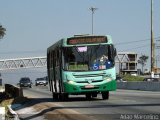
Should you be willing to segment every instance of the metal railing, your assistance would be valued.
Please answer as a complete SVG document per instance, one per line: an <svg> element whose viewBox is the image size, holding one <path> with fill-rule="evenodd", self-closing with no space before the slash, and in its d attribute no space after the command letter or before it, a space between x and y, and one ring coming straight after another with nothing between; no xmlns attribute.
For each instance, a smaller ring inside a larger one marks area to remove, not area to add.
<svg viewBox="0 0 160 120"><path fill-rule="evenodd" d="M47 65L47 57L45 56L41 57L34 57L24 58L8 59L4 59L0 60L0 70L9 70L13 69L28 68L46 67ZM137 59L135 56L135 59L133 59L128 56L130 54L123 52L125 53L119 53L117 54L115 62L118 63L128 63L132 62L137 63Z"/></svg>
<svg viewBox="0 0 160 120"><path fill-rule="evenodd" d="M42 57L38 57L22 58L10 59L6 59L0 60L0 70L9 70L14 69L27 68L31 68L42 67L46 67L47 65L47 63L46 56Z"/></svg>

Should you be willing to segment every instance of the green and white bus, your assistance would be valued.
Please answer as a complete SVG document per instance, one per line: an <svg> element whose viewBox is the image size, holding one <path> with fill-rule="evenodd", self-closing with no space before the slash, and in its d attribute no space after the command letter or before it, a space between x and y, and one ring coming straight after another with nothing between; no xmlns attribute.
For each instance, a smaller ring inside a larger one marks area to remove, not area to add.
<svg viewBox="0 0 160 120"><path fill-rule="evenodd" d="M86 98L89 99L92 97L97 97L97 94L101 93L103 99L108 99L109 97L109 91L113 91L116 90L116 80L115 82L116 77L115 62L116 50L113 45L111 36L107 35L106 36L94 35L77 35L72 37L64 38L60 40L51 46L47 49L47 67L49 82L49 86L50 90L53 94L53 98L56 99L67 99L69 95L77 95L82 94L86 95Z"/></svg>

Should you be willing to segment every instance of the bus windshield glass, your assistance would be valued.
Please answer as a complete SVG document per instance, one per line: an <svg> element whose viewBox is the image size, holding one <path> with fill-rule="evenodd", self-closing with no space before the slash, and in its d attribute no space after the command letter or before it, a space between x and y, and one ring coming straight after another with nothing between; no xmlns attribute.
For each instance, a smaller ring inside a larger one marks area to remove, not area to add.
<svg viewBox="0 0 160 120"><path fill-rule="evenodd" d="M110 49L112 48L108 46L110 45L102 45L98 44L100 45L84 46L65 47L63 49L63 62L63 69L67 71L90 71L103 70L108 69L114 66L114 60L109 57L109 56L113 50Z"/></svg>

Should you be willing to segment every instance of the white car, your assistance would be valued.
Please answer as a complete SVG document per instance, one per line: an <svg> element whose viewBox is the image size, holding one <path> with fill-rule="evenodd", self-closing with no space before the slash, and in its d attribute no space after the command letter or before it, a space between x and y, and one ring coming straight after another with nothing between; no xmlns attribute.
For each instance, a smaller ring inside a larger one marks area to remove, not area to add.
<svg viewBox="0 0 160 120"><path fill-rule="evenodd" d="M48 83L46 79L44 78L37 78L35 81L35 86L42 85L46 86Z"/></svg>
<svg viewBox="0 0 160 120"><path fill-rule="evenodd" d="M137 73L132 72L134 73L132 73L131 71L130 75L133 76L137 76Z"/></svg>

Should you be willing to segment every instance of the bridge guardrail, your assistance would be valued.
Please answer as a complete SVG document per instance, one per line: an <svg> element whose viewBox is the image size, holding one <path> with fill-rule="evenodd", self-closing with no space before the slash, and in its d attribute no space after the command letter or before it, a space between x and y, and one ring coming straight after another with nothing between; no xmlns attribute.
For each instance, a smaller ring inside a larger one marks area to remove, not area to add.
<svg viewBox="0 0 160 120"><path fill-rule="evenodd" d="M117 82L117 88L120 89L125 89L138 90L153 91L160 91L160 82Z"/></svg>
<svg viewBox="0 0 160 120"><path fill-rule="evenodd" d="M22 88L9 84L5 84L5 91L6 95L8 95L10 97L15 97L13 98L18 97L23 97L23 92Z"/></svg>

